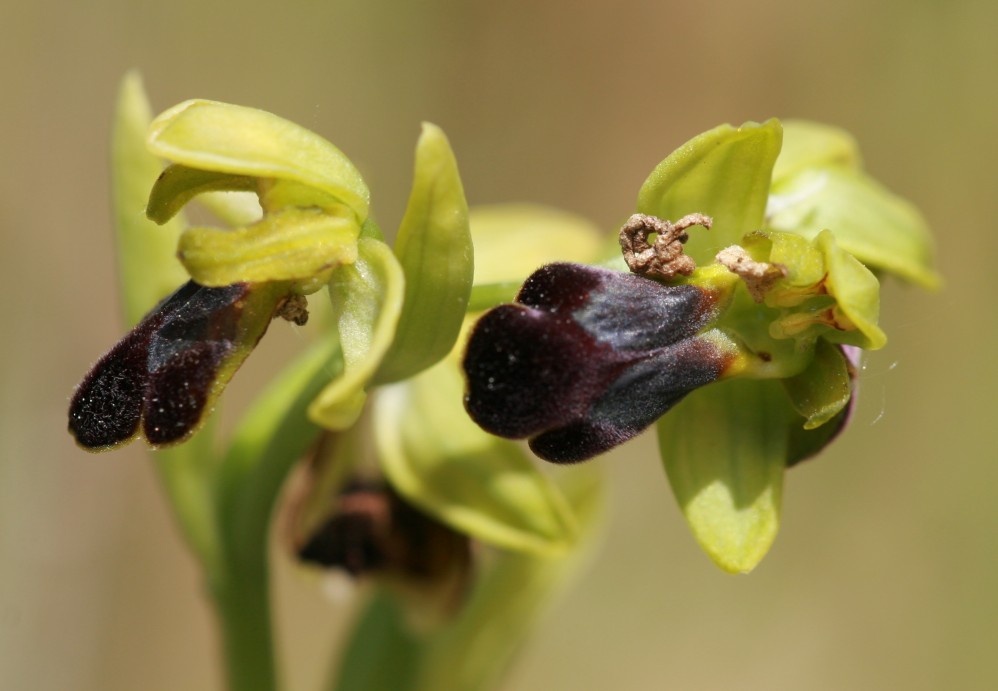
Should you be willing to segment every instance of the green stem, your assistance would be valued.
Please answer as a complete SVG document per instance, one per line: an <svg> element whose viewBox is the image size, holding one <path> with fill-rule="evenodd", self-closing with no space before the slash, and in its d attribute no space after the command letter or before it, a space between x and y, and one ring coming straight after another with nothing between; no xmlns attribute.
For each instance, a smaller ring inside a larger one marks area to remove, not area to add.
<svg viewBox="0 0 998 691"><path fill-rule="evenodd" d="M212 593L221 634L226 686L229 691L275 691L278 687L271 624L269 601L269 583L265 558L247 570L247 564L243 564L223 580L213 585Z"/></svg>

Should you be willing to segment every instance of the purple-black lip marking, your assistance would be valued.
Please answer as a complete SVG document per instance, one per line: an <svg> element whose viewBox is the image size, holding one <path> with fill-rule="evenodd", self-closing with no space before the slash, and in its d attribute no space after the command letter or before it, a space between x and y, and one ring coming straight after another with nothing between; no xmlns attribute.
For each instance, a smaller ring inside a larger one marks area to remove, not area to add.
<svg viewBox="0 0 998 691"><path fill-rule="evenodd" d="M544 266L526 280L514 304L501 305L482 317L471 334L464 361L468 384L465 402L469 414L486 431L508 438L530 438L530 446L540 457L557 462L574 462L595 456L635 436L695 388L717 380L728 360L712 343L696 335L716 317L715 298L710 292L691 285L667 286L636 275L583 265L558 263Z"/></svg>
<svg viewBox="0 0 998 691"><path fill-rule="evenodd" d="M69 428L79 445L89 450L111 449L130 440L141 430L151 445L164 445L182 440L196 428L203 415L217 376L226 359L236 349L240 336L240 321L251 287L243 283L212 289L188 281L155 308L117 344L95 364L76 390L69 409Z"/></svg>

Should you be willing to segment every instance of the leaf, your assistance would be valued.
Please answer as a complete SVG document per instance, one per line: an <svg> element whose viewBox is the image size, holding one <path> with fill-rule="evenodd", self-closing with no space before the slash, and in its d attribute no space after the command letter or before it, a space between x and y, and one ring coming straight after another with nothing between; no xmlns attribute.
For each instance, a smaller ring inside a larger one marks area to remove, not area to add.
<svg viewBox="0 0 998 691"><path fill-rule="evenodd" d="M710 230L691 233L684 250L700 265L709 263L720 249L739 242L744 234L761 228L768 195L773 167L781 148L782 130L779 120L771 119L761 124L747 123L738 128L722 125L697 136L679 148L658 165L645 182L639 192L637 208L638 212L669 220L676 220L689 213L699 212L712 217L714 222Z"/></svg>
<svg viewBox="0 0 998 691"><path fill-rule="evenodd" d="M374 378L375 383L387 383L407 378L425 369L445 356L452 348L460 330L467 306L474 273L474 253L469 225L467 204L454 156L443 132L433 124L425 123L417 147L413 186L394 248L405 274L405 300L393 343Z"/></svg>
<svg viewBox="0 0 998 691"><path fill-rule="evenodd" d="M496 546L539 554L560 553L574 542L576 524L559 491L516 444L487 434L469 419L462 407L463 382L456 364L451 357L409 381L381 389L376 400L374 426L383 471L395 489L410 502L455 529Z"/></svg>
<svg viewBox="0 0 998 691"><path fill-rule="evenodd" d="M823 229L831 230L841 248L869 266L891 272L905 279L929 288L939 287L940 278L933 268L933 242L926 222L914 206L890 192L873 179L861 172L837 167L806 168L774 184L773 195L780 198L779 204L772 203L768 211L767 226L772 229L795 233L811 240Z"/></svg>
<svg viewBox="0 0 998 691"><path fill-rule="evenodd" d="M248 227L229 229L205 227L192 227L183 232L179 242L177 254L195 282L208 286L223 286L238 282L264 282L308 279L341 265L353 263L357 257L357 241L360 229L352 216L338 216L315 210L288 209L268 216Z"/></svg>
<svg viewBox="0 0 998 691"><path fill-rule="evenodd" d="M179 217L160 229L143 214L150 188L162 171L161 161L146 150L145 136L151 117L150 107L139 74L133 71L126 74L120 85L113 124L111 159L113 205L117 247L119 280L125 316L129 327L137 324L148 311L187 280L188 276L175 257L176 243L185 222Z"/></svg>
<svg viewBox="0 0 998 691"><path fill-rule="evenodd" d="M332 144L310 131L270 113L256 109L205 100L190 100L177 105L158 116L149 127L148 146L153 153L176 163L207 171L294 181L321 192L315 199L317 205L323 205L325 195L330 195L352 209L360 224L367 218L370 193L354 165Z"/></svg>
<svg viewBox="0 0 998 691"><path fill-rule="evenodd" d="M698 543L719 567L731 573L748 573L759 563L770 547L778 531L783 478L787 454L788 405L779 384L774 381L736 380L711 385L692 393L658 422L659 449L672 489Z"/></svg>
<svg viewBox="0 0 998 691"><path fill-rule="evenodd" d="M309 408L309 416L314 422L332 430L340 430L351 426L359 416L366 399L366 387L392 341L402 307L405 281L402 269L391 250L381 241L362 237L358 243L358 257L356 263L341 266L334 271L328 285L345 365L343 374L326 386Z"/></svg>

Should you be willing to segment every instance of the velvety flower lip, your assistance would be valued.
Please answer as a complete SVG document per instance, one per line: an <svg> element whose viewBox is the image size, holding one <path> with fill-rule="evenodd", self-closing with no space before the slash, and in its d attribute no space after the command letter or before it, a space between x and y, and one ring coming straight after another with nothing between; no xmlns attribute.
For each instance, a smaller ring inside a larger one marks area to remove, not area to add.
<svg viewBox="0 0 998 691"><path fill-rule="evenodd" d="M155 308L96 364L79 385L72 399L69 412L69 429L80 445L89 450L110 449L129 441L140 431L151 445L165 445L183 440L197 428L210 404L234 370L263 334L273 314L287 299L274 291L243 283L212 289L188 281Z"/></svg>
<svg viewBox="0 0 998 691"><path fill-rule="evenodd" d="M464 405L473 419L486 431L509 438L531 437L530 446L540 457L557 462L573 462L590 458L635 436L692 390L718 379L729 359L711 341L696 335L716 317L715 295L693 285L666 286L643 277L585 265L558 263L542 267L526 280L515 303L501 306L482 316L471 335L463 364L469 381Z"/></svg>

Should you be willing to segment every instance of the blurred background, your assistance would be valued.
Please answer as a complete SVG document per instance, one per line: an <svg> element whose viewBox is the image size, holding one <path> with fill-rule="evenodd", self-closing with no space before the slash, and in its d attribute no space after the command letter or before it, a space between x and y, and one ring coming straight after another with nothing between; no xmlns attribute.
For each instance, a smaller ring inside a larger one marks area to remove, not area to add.
<svg viewBox="0 0 998 691"><path fill-rule="evenodd" d="M769 557L751 576L726 576L698 551L673 500L649 435L599 460L612 479L612 517L592 566L538 628L509 675L506 690L612 689L998 689L998 453L995 440L995 270L998 207L993 159L998 147L998 4L988 0L843 0L836 3L619 0L613 3L344 0L312 3L98 0L87 3L3 3L0 54L0 277L5 318L0 348L0 688L16 691L218 689L213 624L197 572L173 528L144 449L137 446L94 457L77 449L65 431L68 396L92 362L123 334L115 288L108 178L109 125L118 82L128 68L140 68L156 112L189 97L210 98L268 109L328 137L360 166L372 189L374 209L384 228L395 228L405 204L420 120L434 121L449 133L471 204L519 200L555 205L587 215L609 230L632 210L640 183L657 163L684 140L715 125L777 116L810 118L842 126L858 137L869 172L923 209L937 235L944 290L934 295L890 281L883 287L883 324L892 342L867 360L859 412L849 432L822 457L789 473L781 533ZM277 570L281 643L290 690L314 688L351 608L333 604L282 561ZM303 336L278 324L234 382L230 401L244 400L301 345Z"/></svg>

